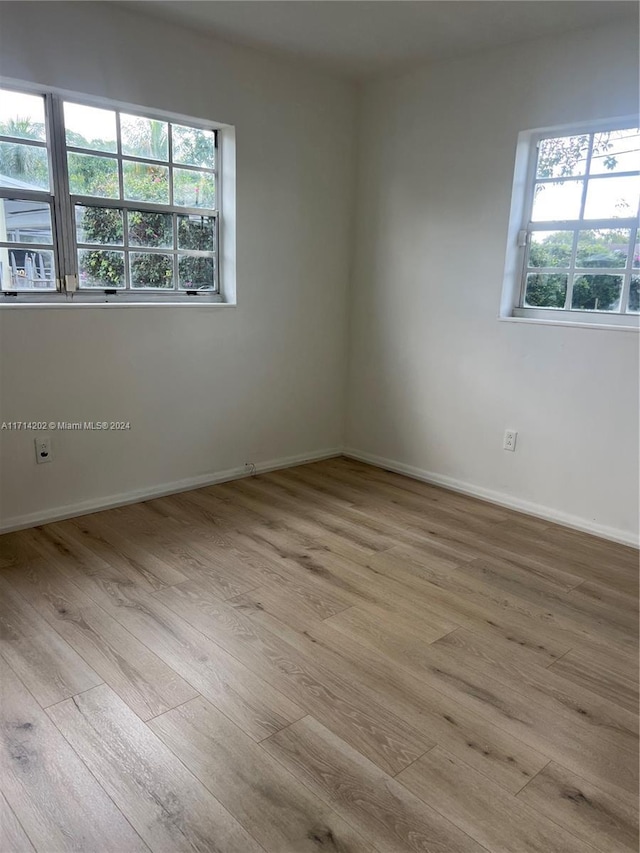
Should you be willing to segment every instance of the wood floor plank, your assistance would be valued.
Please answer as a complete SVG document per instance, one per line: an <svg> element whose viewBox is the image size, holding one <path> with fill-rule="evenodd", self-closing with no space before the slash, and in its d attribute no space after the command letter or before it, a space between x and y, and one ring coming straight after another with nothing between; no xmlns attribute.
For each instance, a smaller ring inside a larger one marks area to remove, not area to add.
<svg viewBox="0 0 640 853"><path fill-rule="evenodd" d="M36 611L4 578L0 575L0 653L11 666L43 707L102 683L102 679L85 661Z"/></svg>
<svg viewBox="0 0 640 853"><path fill-rule="evenodd" d="M577 838L545 818L543 814L511 796L439 747L436 747L396 777L403 785L466 832L479 843L493 853L585 853L595 850L591 844Z"/></svg>
<svg viewBox="0 0 640 853"><path fill-rule="evenodd" d="M536 686L519 683L517 678L504 678L502 673L483 665L480 657L469 658L431 646L429 652L430 661L421 672L436 687L471 710L475 710L550 758L554 758L573 771L595 782L600 778L618 784L628 791L636 792L638 787L637 748L637 730L629 731L631 725L635 730L635 720L628 724L623 709L610 707L590 709L586 715L580 714L582 706L559 696L554 697Z"/></svg>
<svg viewBox="0 0 640 853"><path fill-rule="evenodd" d="M268 853L314 853L320 849L345 853L371 853L371 846L329 808L260 747L251 741L223 715L204 699L198 698L151 721L150 727L249 832L258 839Z"/></svg>
<svg viewBox="0 0 640 853"><path fill-rule="evenodd" d="M284 693L271 686L265 679L168 608L156 597L130 586L94 578L87 581L86 592L117 621L142 643L153 650L157 656L227 715L255 740L260 740L304 715L304 711Z"/></svg>
<svg viewBox="0 0 640 853"><path fill-rule="evenodd" d="M142 853L148 849L55 726L4 661L0 659L0 728L0 763L2 790L10 806L36 850L46 853L97 851L101 853ZM1 848L9 853L13 848Z"/></svg>
<svg viewBox="0 0 640 853"><path fill-rule="evenodd" d="M107 685L101 685L71 700L67 700L48 709L47 713L135 829L153 851L217 853L258 853L262 848L237 822L210 793Z"/></svg>
<svg viewBox="0 0 640 853"><path fill-rule="evenodd" d="M142 719L149 719L195 697L198 692L108 614L49 562L43 560L5 570L2 574L51 626Z"/></svg>
<svg viewBox="0 0 640 853"><path fill-rule="evenodd" d="M474 581L488 587L494 586L525 601L531 602L534 606L551 612L555 621L560 625L565 624L574 625L586 633L594 632L611 639L615 643L620 635L624 638L638 634L638 613L605 603L583 594L580 587L566 592L555 589L549 584L533 577L531 573L509 567L505 570L498 561L488 560L474 562L458 570L457 574L472 577Z"/></svg>
<svg viewBox="0 0 640 853"><path fill-rule="evenodd" d="M114 565L88 546L88 540L75 525L69 522L55 522L25 533L37 535L39 542L48 547L50 557L71 580L103 576L110 578L116 578L123 583L131 583L152 593L156 586L137 570L132 570L125 561L119 561L119 565Z"/></svg>
<svg viewBox="0 0 640 853"><path fill-rule="evenodd" d="M216 599L204 585L190 582L162 591L157 597L218 644L265 678L274 687L293 698L297 704L323 721L386 770L394 774L434 744L427 735L422 735L380 705L357 684L317 664L313 654L305 654L273 633L256 625L237 608Z"/></svg>
<svg viewBox="0 0 640 853"><path fill-rule="evenodd" d="M477 501L470 501L462 496L453 496L435 487L421 495L417 495L385 479L377 479L375 490L372 490L366 474L351 472L341 469L332 469L327 466L316 466L314 474L322 479L334 478L339 488L344 488L345 484L354 487L359 493L359 499L354 496L354 507L364 504L371 505L372 495L377 499L383 499L386 505L393 507L399 507L403 510L423 514L427 507L430 519L453 524L465 523L469 525L482 527L509 519L509 512L497 506Z"/></svg>
<svg viewBox="0 0 640 853"><path fill-rule="evenodd" d="M431 618L419 622L407 614L385 612L382 608L371 607L367 608L353 607L331 618L331 625L337 629L353 636L360 642L374 649L380 649L385 653L410 657L420 654L425 646L444 636L457 627L453 622L434 622Z"/></svg>
<svg viewBox="0 0 640 853"><path fill-rule="evenodd" d="M290 642L307 649L307 653L328 669L340 672L349 680L363 684L391 712L448 749L495 780L507 790L515 793L548 762L548 758L477 714L465 709L427 683L421 670L415 674L398 665L394 660L357 642L349 636L335 630L330 619L312 624L299 619L282 604L274 611L271 599L265 599L255 590L235 600L234 605ZM290 626L299 633L295 639L285 627ZM273 614L284 626L278 627L270 618Z"/></svg>
<svg viewBox="0 0 640 853"><path fill-rule="evenodd" d="M162 516L150 511L148 503L118 510L117 523L127 537L140 543L150 552L180 566L180 572L188 579L199 579L205 577L212 583L216 583L218 595L223 598L232 597L255 587L259 582L247 555L213 543L193 527L188 529L173 516Z"/></svg>
<svg viewBox="0 0 640 853"><path fill-rule="evenodd" d="M359 574L362 582L381 590L383 599L400 609L411 609L418 614L430 613L454 625L463 625L472 629L481 629L493 634L520 650L525 649L538 658L543 665L548 665L571 649L577 640L576 633L555 629L535 618L527 606L507 608L501 598L482 588L477 589L454 572L442 573L431 569L431 555L426 556L419 564L414 560L408 561L394 549L374 556L364 567L352 565L348 570Z"/></svg>
<svg viewBox="0 0 640 853"><path fill-rule="evenodd" d="M518 635L522 632L525 645L533 652L540 651L541 657L548 656L547 664L578 645L607 649L613 644L623 647L624 653L637 657L637 637L629 628L612 626L580 613L576 608L532 595L524 597L515 591L507 591L498 583L494 583L492 572L488 569L481 575L464 567L447 574L433 572L427 561L406 560L397 548L383 554L375 555L370 562L370 566L394 579L405 587L432 599L441 606L463 614L471 621L481 620L490 627L505 625L509 628L498 632L518 643Z"/></svg>
<svg viewBox="0 0 640 853"><path fill-rule="evenodd" d="M545 529L548 524L545 520L534 518L485 501L480 500L461 493L453 492L442 487L345 457L325 460L293 470L312 470L324 473L330 472L341 481L347 472L357 476L367 494L378 494L378 485L393 486L398 490L397 495L402 496L405 492L420 497L422 501L421 507L428 509L432 503L457 508L490 522L498 522L503 520L524 519L533 523L536 529Z"/></svg>
<svg viewBox="0 0 640 853"><path fill-rule="evenodd" d="M307 717L263 742L262 746L291 772L369 840L373 848L383 853L403 853L409 851L437 851L441 853L457 853L461 851L480 853L482 848L467 835L435 811L423 804L406 789L316 721L313 717Z"/></svg>
<svg viewBox="0 0 640 853"><path fill-rule="evenodd" d="M34 853L35 850L24 830L2 794L0 794L0 850L10 853Z"/></svg>
<svg viewBox="0 0 640 853"><path fill-rule="evenodd" d="M70 524L76 527L88 548L100 556L111 565L131 574L135 580L139 576L145 579L155 589L185 581L187 577L163 559L143 548L120 534L102 518L107 513L98 513L71 520Z"/></svg>
<svg viewBox="0 0 640 853"><path fill-rule="evenodd" d="M638 849L638 814L637 801L618 788L606 792L555 763L551 763L518 793L518 798L566 829L587 844L591 844L603 853L635 853Z"/></svg>
<svg viewBox="0 0 640 853"><path fill-rule="evenodd" d="M26 563L35 556L32 546L25 537L23 531L13 532L0 536L0 568Z"/></svg>
<svg viewBox="0 0 640 853"><path fill-rule="evenodd" d="M549 667L553 672L586 689L626 709L633 714L637 714L639 705L639 687L638 682L616 671L614 662L610 660L611 656L596 655L592 650L573 649Z"/></svg>
<svg viewBox="0 0 640 853"><path fill-rule="evenodd" d="M526 660L505 654L502 645L492 637L462 629L457 629L434 643L430 651L437 653L444 651L456 656L460 660L472 663L477 669L529 696L535 696L538 705L556 709L560 713L574 719L576 723L586 722L594 726L606 728L607 732L629 737L629 747L633 748L638 739L638 718L636 714L619 707L608 699L592 692L558 675L552 668L543 668Z"/></svg>

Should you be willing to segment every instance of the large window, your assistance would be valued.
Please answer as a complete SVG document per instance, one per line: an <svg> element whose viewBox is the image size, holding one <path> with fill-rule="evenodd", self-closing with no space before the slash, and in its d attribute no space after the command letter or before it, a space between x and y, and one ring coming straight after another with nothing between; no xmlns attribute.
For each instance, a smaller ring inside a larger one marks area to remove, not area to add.
<svg viewBox="0 0 640 853"><path fill-rule="evenodd" d="M517 279L514 316L636 326L640 303L640 249L638 233L638 218L640 194L640 132L635 124L620 122L612 126L561 133L532 134L528 140L526 172L521 184L524 189L516 240L518 257L513 269Z"/></svg>
<svg viewBox="0 0 640 853"><path fill-rule="evenodd" d="M51 94L38 95L0 88L0 271L2 304L34 298L45 302L48 294L90 301L138 301L204 299L218 295L218 132L208 127L63 99Z"/></svg>

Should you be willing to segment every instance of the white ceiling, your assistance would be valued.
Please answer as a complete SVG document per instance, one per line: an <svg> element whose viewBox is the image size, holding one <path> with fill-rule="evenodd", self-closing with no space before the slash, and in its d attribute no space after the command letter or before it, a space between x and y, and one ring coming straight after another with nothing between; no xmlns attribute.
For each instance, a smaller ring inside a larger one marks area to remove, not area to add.
<svg viewBox="0 0 640 853"><path fill-rule="evenodd" d="M159 16L226 40L302 58L335 73L357 78L364 78L404 69L419 64L455 57L471 52L582 28L594 27L627 18L632 26L637 26L638 5L630 0L518 0L421 0L293 0L207 0L172 2L161 0L121 3L145 14Z"/></svg>

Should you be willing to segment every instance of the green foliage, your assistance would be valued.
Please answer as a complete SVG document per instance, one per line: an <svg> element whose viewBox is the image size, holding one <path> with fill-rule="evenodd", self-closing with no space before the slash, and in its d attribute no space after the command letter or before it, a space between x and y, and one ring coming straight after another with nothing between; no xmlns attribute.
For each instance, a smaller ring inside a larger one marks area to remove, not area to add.
<svg viewBox="0 0 640 853"><path fill-rule="evenodd" d="M586 275L576 278L573 288L572 301L572 308L576 309L605 311L614 309L620 297L622 281L622 275Z"/></svg>
<svg viewBox="0 0 640 853"><path fill-rule="evenodd" d="M174 188L174 204L197 209L198 207L213 208L215 203L215 187L213 175L209 173L203 173L178 168L174 168L173 172Z"/></svg>
<svg viewBox="0 0 640 853"><path fill-rule="evenodd" d="M538 157L537 172L537 178L568 177L576 175L576 165L586 159L589 143L589 134L583 135L543 139L540 145ZM611 170L618 164L614 155L606 156L608 151L613 147L610 141L610 133L599 133L594 138L593 156L604 156L604 167Z"/></svg>
<svg viewBox="0 0 640 853"><path fill-rule="evenodd" d="M570 261L573 241L573 232L566 231L564 232L553 232L548 236L539 241L532 236L529 253L529 266L541 268L546 267L567 267Z"/></svg>
<svg viewBox="0 0 640 853"><path fill-rule="evenodd" d="M178 216L178 247L182 249L187 249L207 251L213 251L214 247L214 221L213 217Z"/></svg>
<svg viewBox="0 0 640 853"><path fill-rule="evenodd" d="M160 254L139 253L131 255L131 283L133 287L173 288L173 262L171 256Z"/></svg>
<svg viewBox="0 0 640 853"><path fill-rule="evenodd" d="M173 161L178 163L209 168L213 168L215 159L213 134L209 131L203 131L198 129L176 125L172 125Z"/></svg>
<svg viewBox="0 0 640 853"><path fill-rule="evenodd" d="M178 262L180 286L184 288L190 289L211 288L214 281L214 261L212 257L185 256L181 256Z"/></svg>
<svg viewBox="0 0 640 853"><path fill-rule="evenodd" d="M113 153L117 150L117 146L115 140L106 140L96 137L89 139L77 132L66 129L65 134L66 142L68 146L80 148Z"/></svg>
<svg viewBox="0 0 640 853"><path fill-rule="evenodd" d="M169 204L169 176L168 167L161 165L154 165L136 162L128 162L124 161L123 167L124 195L126 199L131 200L165 204Z"/></svg>
<svg viewBox="0 0 640 853"><path fill-rule="evenodd" d="M566 274L528 274L525 300L525 304L529 307L554 308L564 308L568 278Z"/></svg>
<svg viewBox="0 0 640 853"><path fill-rule="evenodd" d="M69 185L72 193L78 195L86 195L110 198L117 198L119 194L118 174L116 161L109 158L70 152L68 156Z"/></svg>
<svg viewBox="0 0 640 853"><path fill-rule="evenodd" d="M82 211L81 234L81 242L96 243L111 245L123 245L123 229L122 214L120 210L108 208L84 207Z"/></svg>
<svg viewBox="0 0 640 853"><path fill-rule="evenodd" d="M98 251L80 250L80 271L83 276L83 286L110 288L124 286L124 258L123 253L102 250Z"/></svg>
<svg viewBox="0 0 640 853"><path fill-rule="evenodd" d="M135 156L166 161L168 157L168 125L164 122L137 117L121 115L121 128L123 153Z"/></svg>
<svg viewBox="0 0 640 853"><path fill-rule="evenodd" d="M145 247L172 247L173 241L172 218L171 214L137 211L128 211L129 239L130 245Z"/></svg>
<svg viewBox="0 0 640 853"><path fill-rule="evenodd" d="M22 181L37 188L47 188L49 181L49 172L47 156L43 148L17 142L0 142L0 173ZM33 122L28 118L16 117L0 123L0 135L43 141L45 137L44 127L41 123Z"/></svg>

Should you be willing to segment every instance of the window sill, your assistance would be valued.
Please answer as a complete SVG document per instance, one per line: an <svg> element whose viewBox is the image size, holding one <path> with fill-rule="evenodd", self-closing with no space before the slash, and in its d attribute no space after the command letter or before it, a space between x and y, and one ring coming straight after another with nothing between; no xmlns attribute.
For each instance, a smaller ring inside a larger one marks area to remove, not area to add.
<svg viewBox="0 0 640 853"><path fill-rule="evenodd" d="M558 310L532 309L514 308L512 314L500 315L498 319L503 321L539 325L562 326L613 331L636 332L640 331L640 316L631 314L623 315L608 315L601 312L571 312Z"/></svg>
<svg viewBox="0 0 640 853"><path fill-rule="evenodd" d="M187 308L191 309L235 307L235 302L225 301L217 294L206 297L179 296L172 298L162 299L156 296L146 298L137 296L133 299L122 299L123 294L119 296L108 296L96 294L77 294L72 298L62 294L52 293L44 297L22 294L15 297L4 297L0 295L0 310L35 309L63 309L86 308L110 309L149 308Z"/></svg>

